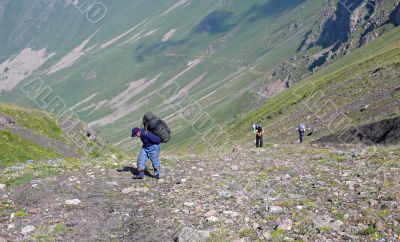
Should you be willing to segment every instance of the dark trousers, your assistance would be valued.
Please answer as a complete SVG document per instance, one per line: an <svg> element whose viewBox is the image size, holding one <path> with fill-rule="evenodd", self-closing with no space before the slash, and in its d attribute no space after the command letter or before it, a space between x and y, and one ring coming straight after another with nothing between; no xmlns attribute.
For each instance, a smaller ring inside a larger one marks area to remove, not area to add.
<svg viewBox="0 0 400 242"><path fill-rule="evenodd" d="M300 143L302 143L304 139L305 131L299 131L299 137Z"/></svg>
<svg viewBox="0 0 400 242"><path fill-rule="evenodd" d="M263 147L263 136L256 136L256 146L257 148L262 147Z"/></svg>

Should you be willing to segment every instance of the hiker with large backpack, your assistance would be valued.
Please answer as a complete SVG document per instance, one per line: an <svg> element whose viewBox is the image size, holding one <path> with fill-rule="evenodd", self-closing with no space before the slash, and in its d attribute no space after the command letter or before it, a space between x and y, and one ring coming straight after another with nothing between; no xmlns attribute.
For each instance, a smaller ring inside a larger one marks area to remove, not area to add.
<svg viewBox="0 0 400 242"><path fill-rule="evenodd" d="M140 137L143 144L138 157L137 166L140 174L134 175L133 179L142 179L144 178L146 166L145 164L149 158L151 160L154 171L154 178L159 179L160 177L160 170L161 166L160 161L160 143L166 143L170 140L170 136L171 132L166 123L157 116L150 112L144 115L143 120L143 124L144 128L140 128L136 127L132 130L132 137Z"/></svg>
<svg viewBox="0 0 400 242"><path fill-rule="evenodd" d="M255 126L256 130L256 148L262 148L263 146L263 138L264 130L261 125L261 123L257 123Z"/></svg>
<svg viewBox="0 0 400 242"><path fill-rule="evenodd" d="M299 133L299 141L301 144L304 140L305 130L305 125L301 123L301 124L298 125L297 129Z"/></svg>

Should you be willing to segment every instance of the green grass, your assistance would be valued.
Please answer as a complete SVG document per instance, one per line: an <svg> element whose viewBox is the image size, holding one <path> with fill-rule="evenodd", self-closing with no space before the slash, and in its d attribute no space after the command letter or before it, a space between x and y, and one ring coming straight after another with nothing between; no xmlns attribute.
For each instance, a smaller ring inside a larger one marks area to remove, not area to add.
<svg viewBox="0 0 400 242"><path fill-rule="evenodd" d="M62 130L60 127L49 114L35 109L29 109L20 107L13 105L8 104L0 103L0 116L5 115L13 119L18 127L21 127L33 130L38 134L45 137L54 138L60 140L65 140Z"/></svg>
<svg viewBox="0 0 400 242"><path fill-rule="evenodd" d="M239 237L242 238L249 238L253 240L256 240L257 238L257 233L255 229L251 228L247 228L240 230L238 233Z"/></svg>
<svg viewBox="0 0 400 242"><path fill-rule="evenodd" d="M275 230L271 233L273 241L283 241L285 235L285 231L282 229L277 229Z"/></svg>
<svg viewBox="0 0 400 242"><path fill-rule="evenodd" d="M27 217L30 215L24 211L17 211L19 212L15 212L14 215L15 217L20 218Z"/></svg>
<svg viewBox="0 0 400 242"><path fill-rule="evenodd" d="M367 228L360 232L360 235L372 235L378 233L378 229L373 227L374 226L368 226Z"/></svg>
<svg viewBox="0 0 400 242"><path fill-rule="evenodd" d="M0 130L0 145L1 149L0 158L0 167L3 167L12 165L29 160L34 160L51 159L59 157L59 155L51 150L43 147L33 142L23 139L19 136L8 131L4 130Z"/></svg>

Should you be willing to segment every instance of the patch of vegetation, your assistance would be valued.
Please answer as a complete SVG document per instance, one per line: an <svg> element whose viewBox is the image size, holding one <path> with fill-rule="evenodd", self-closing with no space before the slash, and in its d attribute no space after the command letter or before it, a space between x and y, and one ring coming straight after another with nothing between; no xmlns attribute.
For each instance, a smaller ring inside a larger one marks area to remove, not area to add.
<svg viewBox="0 0 400 242"><path fill-rule="evenodd" d="M206 241L209 242L215 242L226 241L227 238L232 235L232 232L226 229L222 228L218 228L217 230L211 233L209 237L208 237Z"/></svg>
<svg viewBox="0 0 400 242"><path fill-rule="evenodd" d="M276 207L277 206L284 207L288 208L289 207L293 207L294 205L294 201L292 199L288 199L286 200L282 200L275 202Z"/></svg>
<svg viewBox="0 0 400 242"><path fill-rule="evenodd" d="M11 179L6 180L5 184L8 186L13 187L22 185L26 184L30 182L34 179L34 175L30 173L26 174L24 174L19 176L10 178Z"/></svg>
<svg viewBox="0 0 400 242"><path fill-rule="evenodd" d="M256 240L257 238L257 233L255 229L253 228L247 228L240 230L238 233L239 237L242 238L249 238L253 240Z"/></svg>
<svg viewBox="0 0 400 242"><path fill-rule="evenodd" d="M378 233L378 229L372 226L368 226L368 227L361 231L360 234L361 235L372 235Z"/></svg>
<svg viewBox="0 0 400 242"><path fill-rule="evenodd" d="M4 130L0 130L0 145L1 149L0 156L0 167L4 167L12 165L29 160L55 159L60 156L53 151L49 149L39 145L33 142L23 139L19 136L8 131Z"/></svg>
<svg viewBox="0 0 400 242"><path fill-rule="evenodd" d="M62 131L60 127L53 119L50 115L44 112L37 110L18 107L13 105L5 104L0 104L0 114L2 113L8 116L13 119L18 127L23 127L34 131L38 134L46 137L53 138L60 140L65 140Z"/></svg>
<svg viewBox="0 0 400 242"><path fill-rule="evenodd" d="M317 230L321 233L327 233L331 231L333 229L329 226L324 226L320 228Z"/></svg>
<svg viewBox="0 0 400 242"><path fill-rule="evenodd" d="M14 215L15 217L20 218L27 217L30 215L24 211L17 211L19 212L15 212Z"/></svg>
<svg viewBox="0 0 400 242"><path fill-rule="evenodd" d="M283 229L279 229L279 228L275 230L271 233L271 235L273 240L276 241L282 241L285 235L285 231Z"/></svg>

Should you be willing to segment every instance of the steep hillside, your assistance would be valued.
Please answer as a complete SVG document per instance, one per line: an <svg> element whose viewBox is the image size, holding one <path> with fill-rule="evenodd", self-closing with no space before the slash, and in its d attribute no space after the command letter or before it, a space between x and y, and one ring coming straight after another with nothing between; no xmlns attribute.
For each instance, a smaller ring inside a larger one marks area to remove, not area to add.
<svg viewBox="0 0 400 242"><path fill-rule="evenodd" d="M182 0L123 1L39 0L33 4L26 0L15 1L0 0L0 78L1 100L36 107L31 96L26 95L26 88L35 89L38 98L48 95L59 98L59 104L46 111L57 112L69 109L113 143L127 150L133 149L129 136L129 130L140 123L140 118L148 109L158 113L169 122L175 135L168 146L173 150L191 146L214 131L223 129L225 124L240 115L249 111L308 75L319 66L326 64L369 42L398 25L398 9L396 0L374 1L365 0L333 1L288 0L220 1L206 0L202 1Z"/></svg>
<svg viewBox="0 0 400 242"><path fill-rule="evenodd" d="M77 158L85 156L90 153L95 154L104 147L99 139L96 140L86 137L86 132L91 132L89 128L80 122L74 122L77 124L72 130L65 124L70 123L60 119L57 123L53 116L39 110L27 109L7 104L0 104L0 145L1 149L0 156L0 167L14 165L20 163L47 160L52 160L60 158Z"/></svg>
<svg viewBox="0 0 400 242"><path fill-rule="evenodd" d="M247 144L252 145L253 136L250 131L250 124L261 120L266 130L266 137L269 142L287 142L291 143L297 140L296 128L299 123L305 123L307 130L307 141L333 142L344 143L387 144L395 144L399 142L400 136L398 127L400 112L400 84L398 79L400 68L400 30L396 28L365 47L357 50L344 58L322 69L312 76L274 97L259 109L237 119L227 133L231 134L231 139L241 143L248 139Z"/></svg>
<svg viewBox="0 0 400 242"><path fill-rule="evenodd" d="M51 88L53 95L61 97L66 107L73 108L77 115L103 134L109 141L129 149L129 130L148 109L157 112L170 122L175 135L170 145L177 147L184 144L190 144L208 130L192 128L192 124L201 117L207 121L222 123L249 109L255 101L254 95L270 74L276 64L289 58L295 54L307 32L311 30L314 23L321 15L325 1L292 1L260 0L248 2L242 1L191 1L187 0L151 1L102 1L107 13L101 21L94 21L90 16L92 6L84 1L59 1L41 0L32 4L28 1L13 1L1 0L0 5L1 24L1 51L2 58L0 87L2 91L1 100L30 106L33 102L20 90L28 83L39 77ZM284 89L283 84L278 84L278 90Z"/></svg>

